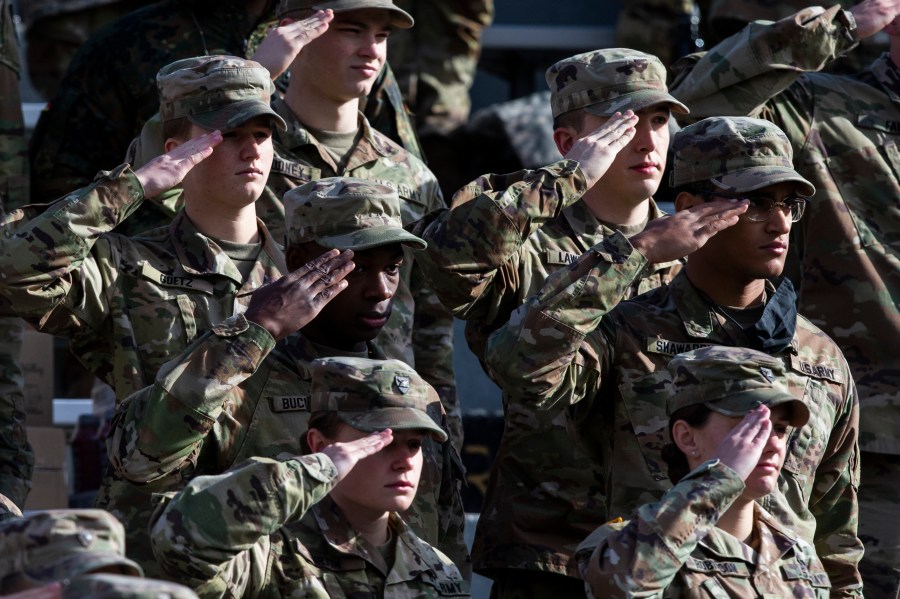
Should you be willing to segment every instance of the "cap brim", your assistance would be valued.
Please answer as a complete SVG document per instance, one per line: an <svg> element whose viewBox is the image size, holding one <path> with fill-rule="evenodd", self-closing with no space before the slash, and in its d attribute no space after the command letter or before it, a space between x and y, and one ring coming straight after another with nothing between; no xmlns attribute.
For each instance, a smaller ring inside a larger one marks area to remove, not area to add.
<svg viewBox="0 0 900 599"><path fill-rule="evenodd" d="M349 249L354 251L371 249L377 247L398 243L406 245L417 250L425 249L428 245L424 240L398 227L386 225L357 230L349 234L318 237L314 241L322 247L343 250Z"/></svg>
<svg viewBox="0 0 900 599"><path fill-rule="evenodd" d="M448 438L448 434L425 413L415 408L401 407L393 408L385 408L364 412L337 412L341 420L353 428L368 432L376 432L389 428L393 430L425 430L437 441L443 444Z"/></svg>
<svg viewBox="0 0 900 599"><path fill-rule="evenodd" d="M42 583L48 583L56 580L59 572L63 571L71 578L102 569L116 566L122 568L124 573L128 575L143 577L143 570L136 562L114 553L99 553L86 550L74 553L71 557L58 561L52 564L25 570L23 574L32 580Z"/></svg>
<svg viewBox="0 0 900 599"><path fill-rule="evenodd" d="M789 419L789 425L796 427L802 427L808 422L810 415L809 409L804 402L784 392L773 389L756 389L742 392L713 401L705 403L708 408L724 415L734 417L742 417L761 403L770 408L784 404L790 404Z"/></svg>
<svg viewBox="0 0 900 599"><path fill-rule="evenodd" d="M618 96L612 99L585 106L583 110L598 116L611 116L616 112L622 112L629 110L637 112L658 104L666 104L671 112L681 114L689 114L689 109L668 93L661 90L649 89L651 90L642 90Z"/></svg>
<svg viewBox="0 0 900 599"><path fill-rule="evenodd" d="M287 130L287 126L283 118L279 115L267 104L259 100L246 100L238 102L234 102L216 110L199 114L192 114L187 117L190 121L200 127L209 131L217 130L228 131L239 127L252 119L262 116L268 116L282 130Z"/></svg>
<svg viewBox="0 0 900 599"><path fill-rule="evenodd" d="M732 193L741 193L758 190L779 183L790 182L799 184L802 195L811 196L815 194L816 188L792 168L783 166L758 166L740 170L710 179L713 184Z"/></svg>
<svg viewBox="0 0 900 599"><path fill-rule="evenodd" d="M322 2L311 7L311 10L324 10L329 9L336 13L368 9L381 9L389 11L392 17L391 24L394 27L400 29L408 29L413 27L415 22L412 16L405 11L394 5L392 1L378 0L370 0L362 5L346 6L341 6L343 3L339 0L335 2Z"/></svg>

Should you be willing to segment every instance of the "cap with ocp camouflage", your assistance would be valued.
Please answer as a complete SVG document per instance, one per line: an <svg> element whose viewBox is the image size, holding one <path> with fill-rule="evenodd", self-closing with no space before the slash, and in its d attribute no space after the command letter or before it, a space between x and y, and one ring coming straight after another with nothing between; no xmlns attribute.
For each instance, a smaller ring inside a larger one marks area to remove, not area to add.
<svg viewBox="0 0 900 599"><path fill-rule="evenodd" d="M708 181L726 193L741 193L757 190L780 182L795 182L800 184L801 192L809 197L815 193L815 187L794 169L792 161L793 154L790 142L782 130L774 124L764 120L746 117L710 117L685 127L676 134L673 141L674 164L670 182L674 188L695 182Z"/></svg>
<svg viewBox="0 0 900 599"><path fill-rule="evenodd" d="M742 417L760 404L772 407L786 403L790 409L790 424L797 427L805 425L809 418L809 410L803 402L790 394L784 382L785 368L781 359L749 348L717 346L709 346L675 355L667 366L673 378L674 392L667 401L667 412L670 416L682 408L700 404L727 416Z"/></svg>
<svg viewBox="0 0 900 599"><path fill-rule="evenodd" d="M159 580L110 574L88 574L71 579L63 586L62 599L167 599L197 599L197 594L189 588L177 583Z"/></svg>
<svg viewBox="0 0 900 599"><path fill-rule="evenodd" d="M396 28L405 29L411 28L414 24L413 18L406 12L394 5L393 0L280 0L275 14L279 20L285 17L289 17L300 11L313 11L330 9L335 13L366 9L382 9L390 11L392 18L391 25Z"/></svg>
<svg viewBox="0 0 900 599"><path fill-rule="evenodd" d="M447 433L427 414L429 405L440 401L436 391L409 366L397 360L378 360L344 357L333 357L315 360L310 367L311 383L310 412L334 411L342 421L355 429L374 432L390 428L394 430L427 430L439 443L447 440Z"/></svg>
<svg viewBox="0 0 900 599"><path fill-rule="evenodd" d="M17 573L38 584L67 579L102 568L118 566L127 574L142 576L142 570L136 563L124 557L125 539L123 526L114 516L102 510L51 510L38 512L0 524L0 580L13 573Z"/></svg>
<svg viewBox="0 0 900 599"><path fill-rule="evenodd" d="M313 241L323 247L358 251L395 243L402 243L417 249L428 247L425 241L404 230L402 226L399 196L394 189L368 180L345 177L331 177L309 182L286 192L283 199L287 232L286 246Z"/></svg>
<svg viewBox="0 0 900 599"><path fill-rule="evenodd" d="M557 62L546 71L546 80L551 92L551 105L554 118L564 113L581 108L592 114L600 116L608 116L631 109L636 112L659 103L668 103L671 111L684 114L689 112L687 107L668 93L665 68L657 57L634 50L621 48L611 48L580 54Z"/></svg>
<svg viewBox="0 0 900 599"><path fill-rule="evenodd" d="M256 62L232 56L213 55L178 60L164 67L156 74L160 101L160 115L163 122L179 118L188 118L191 122L204 129L225 131L236 128L257 116L269 116L281 129L286 129L285 121L269 106L270 98L275 89L268 70Z"/></svg>

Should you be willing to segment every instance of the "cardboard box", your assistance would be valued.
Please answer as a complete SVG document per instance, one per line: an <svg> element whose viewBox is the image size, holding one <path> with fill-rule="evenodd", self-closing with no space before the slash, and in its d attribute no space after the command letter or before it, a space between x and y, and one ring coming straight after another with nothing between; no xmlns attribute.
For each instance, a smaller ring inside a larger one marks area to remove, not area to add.
<svg viewBox="0 0 900 599"><path fill-rule="evenodd" d="M66 460L68 449L65 431L59 428L49 427L30 427L26 428L28 440L35 452L35 465L32 481L32 489L25 503L25 510L52 509L63 509L68 507L68 488L66 474Z"/></svg>
<svg viewBox="0 0 900 599"><path fill-rule="evenodd" d="M26 421L29 426L46 427L52 426L52 402L54 391L54 337L34 330L26 324L20 363L24 378L24 395L26 410Z"/></svg>

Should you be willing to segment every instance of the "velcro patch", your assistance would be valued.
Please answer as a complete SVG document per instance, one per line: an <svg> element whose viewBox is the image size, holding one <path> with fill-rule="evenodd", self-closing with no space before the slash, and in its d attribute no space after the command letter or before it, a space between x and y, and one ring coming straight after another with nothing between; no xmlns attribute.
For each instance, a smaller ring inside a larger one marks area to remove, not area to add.
<svg viewBox="0 0 900 599"><path fill-rule="evenodd" d="M749 570L746 564L742 562L732 562L697 559L689 556L685 563L685 567L693 572L711 573L715 572L721 575L727 576L748 577L750 576Z"/></svg>
<svg viewBox="0 0 900 599"><path fill-rule="evenodd" d="M791 366L793 370L811 377L828 380L838 384L842 384L845 382L843 372L829 363L824 363L816 364L802 359L796 356L791 356Z"/></svg>
<svg viewBox="0 0 900 599"><path fill-rule="evenodd" d="M300 411L309 411L309 395L301 396L274 396L270 397L272 411L278 413Z"/></svg>
<svg viewBox="0 0 900 599"><path fill-rule="evenodd" d="M145 261L142 266L141 275L145 278L165 287L176 287L207 294L213 294L214 288L212 283L203 279L178 275L174 275L163 273Z"/></svg>
<svg viewBox="0 0 900 599"><path fill-rule="evenodd" d="M567 252L559 251L548 251L550 250L544 252L544 261L546 264L559 265L569 265L575 262L579 257L579 255Z"/></svg>
<svg viewBox="0 0 900 599"><path fill-rule="evenodd" d="M674 341L658 338L646 338L645 351L648 353L672 356L704 347L715 345L714 343L700 342L688 342Z"/></svg>

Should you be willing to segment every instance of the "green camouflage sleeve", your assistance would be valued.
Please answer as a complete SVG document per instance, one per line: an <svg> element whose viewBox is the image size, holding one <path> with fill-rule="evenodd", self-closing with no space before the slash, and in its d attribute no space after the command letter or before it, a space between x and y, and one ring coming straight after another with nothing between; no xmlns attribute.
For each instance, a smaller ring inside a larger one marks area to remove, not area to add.
<svg viewBox="0 0 900 599"><path fill-rule="evenodd" d="M595 597L661 597L697 545L717 523L720 517L740 495L745 486L738 474L717 460L702 464L666 493L658 503L645 504L638 509L630 521L606 524L587 537L579 546L576 556L581 574Z"/></svg>
<svg viewBox="0 0 900 599"><path fill-rule="evenodd" d="M493 377L511 397L527 398L540 409L549 409L561 402L575 404L587 396L589 390L597 388L602 373L607 371L610 360L611 346L605 339L613 333L609 327L603 327L597 334L587 335L605 324L604 318L625 296L631 286L648 265L646 258L632 246L625 236L617 232L583 255L567 268L560 269L548 277L540 291L512 314L508 323L496 331L488 340L486 356L487 365Z"/></svg>
<svg viewBox="0 0 900 599"><path fill-rule="evenodd" d="M28 177L29 167L21 99L19 92L20 55L10 0L2 0L0 4L0 214L29 203L29 184Z"/></svg>
<svg viewBox="0 0 900 599"><path fill-rule="evenodd" d="M300 457L283 454L276 459L252 458L220 475L196 477L169 502L151 525L151 539L154 552L164 572L174 579L193 587L201 597L235 596L255 597L267 581L270 542L269 536L288 523L297 521L334 487L337 471L333 463L325 454L318 453Z"/></svg>
<svg viewBox="0 0 900 599"><path fill-rule="evenodd" d="M128 397L117 410L107 441L110 463L119 475L137 484L146 484L177 473L191 475L204 441L216 422L226 402L241 383L252 375L276 344L269 332L240 314L227 319L199 338L180 354L161 368L153 385Z"/></svg>
<svg viewBox="0 0 900 599"><path fill-rule="evenodd" d="M117 276L114 262L97 250L97 241L103 233L110 231L136 209L144 199L142 185L126 164L110 172L102 172L90 186L80 189L57 201L37 216L16 226L6 226L0 239L0 253L6 257L0 264L0 292L7 296L15 312L45 333L67 335L79 330L96 328L107 318L109 301L105 293Z"/></svg>
<svg viewBox="0 0 900 599"><path fill-rule="evenodd" d="M674 64L670 70L670 93L690 108L692 121L712 116L759 116L766 102L783 91L805 72L818 71L831 61L856 46L856 40L843 24L834 20L841 8L839 4L825 10L819 7L810 7L777 22L758 21L751 24L706 52L689 55Z"/></svg>
<svg viewBox="0 0 900 599"><path fill-rule="evenodd" d="M516 262L520 248L526 239L546 222L558 216L565 207L580 199L586 189L586 180L576 161L564 160L537 170L526 170L504 175L488 174L480 177L457 192L453 199L451 208L424 219L417 228L417 234L428 240L428 248L418 254L417 259L441 301L455 316L468 320L493 320L501 311L504 301L518 289Z"/></svg>

